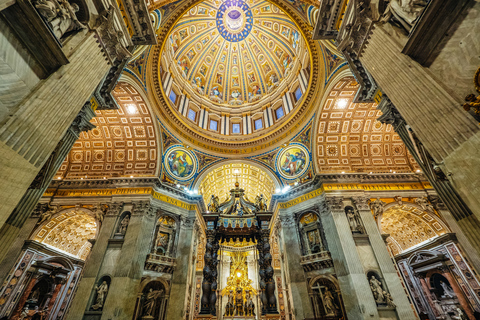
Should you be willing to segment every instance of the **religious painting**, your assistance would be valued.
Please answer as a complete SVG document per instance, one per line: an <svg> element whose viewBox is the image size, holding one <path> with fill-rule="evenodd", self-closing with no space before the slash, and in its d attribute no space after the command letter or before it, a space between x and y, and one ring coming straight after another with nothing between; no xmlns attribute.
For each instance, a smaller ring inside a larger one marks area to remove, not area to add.
<svg viewBox="0 0 480 320"><path fill-rule="evenodd" d="M234 64L236 65L237 63L237 55L233 56L233 61L232 59L233 63Z"/></svg>
<svg viewBox="0 0 480 320"><path fill-rule="evenodd" d="M282 26L281 33L284 37L289 38L290 34L290 29L285 26Z"/></svg>
<svg viewBox="0 0 480 320"><path fill-rule="evenodd" d="M177 34L173 34L170 38L171 44L175 54L176 50L177 51L180 45L180 40L178 38Z"/></svg>
<svg viewBox="0 0 480 320"><path fill-rule="evenodd" d="M279 58L281 58L283 54L283 50L279 49L281 48L276 47L274 51L276 56Z"/></svg>
<svg viewBox="0 0 480 320"><path fill-rule="evenodd" d="M297 49L299 44L300 36L299 32L295 30L292 33L292 44L295 49Z"/></svg>
<svg viewBox="0 0 480 320"><path fill-rule="evenodd" d="M285 56L284 56L282 64L283 64L283 69L284 73L287 69L289 69L293 61L293 59L289 56L291 55L285 54Z"/></svg>
<svg viewBox="0 0 480 320"><path fill-rule="evenodd" d="M185 57L183 58L182 59L178 61L178 64L182 70L185 76L188 74L189 68L189 64Z"/></svg>
<svg viewBox="0 0 480 320"><path fill-rule="evenodd" d="M200 74L204 76L206 75L207 67L204 65L202 65L199 71Z"/></svg>
<svg viewBox="0 0 480 320"><path fill-rule="evenodd" d="M247 76L249 81L251 82L255 82L256 80L255 75L252 73L248 73Z"/></svg>
<svg viewBox="0 0 480 320"><path fill-rule="evenodd" d="M207 12L206 8L202 7L200 7L198 11L199 16L200 15L204 15L208 13Z"/></svg>
<svg viewBox="0 0 480 320"><path fill-rule="evenodd" d="M273 24L269 21L262 21L263 26L271 29L272 25Z"/></svg>
<svg viewBox="0 0 480 320"><path fill-rule="evenodd" d="M291 144L291 146L287 148L280 152L277 158L276 166L279 173L284 177L288 179L293 179L298 177L302 175L307 169L309 165L310 159L308 150L304 146L300 144Z"/></svg>
<svg viewBox="0 0 480 320"><path fill-rule="evenodd" d="M173 147L167 151L165 158L165 167L168 173L173 177L179 180L187 180L193 176L195 172L197 166L195 157L188 151L181 147Z"/></svg>
<svg viewBox="0 0 480 320"><path fill-rule="evenodd" d="M221 85L222 85L223 77L221 74L217 73L216 78L216 83L220 84Z"/></svg>
<svg viewBox="0 0 480 320"><path fill-rule="evenodd" d="M271 12L271 8L269 4L268 6L265 6L261 8L261 12L264 13L266 13Z"/></svg>
<svg viewBox="0 0 480 320"><path fill-rule="evenodd" d="M186 53L188 54L186 54L189 60L192 61L194 58L196 54L196 52L192 49L191 49Z"/></svg>
<svg viewBox="0 0 480 320"><path fill-rule="evenodd" d="M303 215L300 220L300 223L304 225L307 225L314 222L318 221L318 219L317 215L311 212L308 213Z"/></svg>
<svg viewBox="0 0 480 320"><path fill-rule="evenodd" d="M265 74L267 74L272 70L268 63L265 63L263 66L263 67Z"/></svg>
<svg viewBox="0 0 480 320"><path fill-rule="evenodd" d="M180 29L179 33L181 40L182 41L186 38L188 34L187 35L187 30L185 29L181 30Z"/></svg>
<svg viewBox="0 0 480 320"><path fill-rule="evenodd" d="M239 82L238 77L232 77L232 86L239 86Z"/></svg>

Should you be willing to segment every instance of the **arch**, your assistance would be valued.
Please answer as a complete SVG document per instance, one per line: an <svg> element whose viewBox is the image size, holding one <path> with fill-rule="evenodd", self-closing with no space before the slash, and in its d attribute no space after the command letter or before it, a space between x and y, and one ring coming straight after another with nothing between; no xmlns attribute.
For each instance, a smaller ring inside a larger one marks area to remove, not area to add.
<svg viewBox="0 0 480 320"><path fill-rule="evenodd" d="M383 213L378 218L379 229L381 233L391 234L387 239L387 243L394 255L410 250L423 244L443 234L451 232L447 225L435 214L424 210L419 205L404 201L399 202L393 202L386 205Z"/></svg>
<svg viewBox="0 0 480 320"><path fill-rule="evenodd" d="M41 223L33 232L30 239L38 242L79 259L85 260L92 246L89 240L97 237L99 222L96 220L92 211L85 208L76 207L64 209L56 213L49 219Z"/></svg>
<svg viewBox="0 0 480 320"><path fill-rule="evenodd" d="M341 292L337 279L330 275L318 275L309 281L308 288L307 287L314 313L316 318L321 319L327 318L330 319L342 319L345 314L345 310Z"/></svg>
<svg viewBox="0 0 480 320"><path fill-rule="evenodd" d="M407 151L405 146L390 124L381 124L377 119L381 115L381 111L377 110L375 103L354 103L355 98L360 86L353 76L345 76L342 78L336 77L336 82L331 82L330 90L324 97L324 102L318 113L315 125L315 165L318 173L412 173L419 169L418 165Z"/></svg>
<svg viewBox="0 0 480 320"><path fill-rule="evenodd" d="M91 121L97 127L87 132L82 132L56 174L54 179L104 179L113 177L154 176L158 175L160 164L158 137L158 124L142 94L143 89L139 90L130 83L119 81L112 94L119 106L118 110L95 110L96 116Z"/></svg>
<svg viewBox="0 0 480 320"><path fill-rule="evenodd" d="M275 192L274 190L282 186L284 184L279 181L277 176L266 166L248 159L232 160L228 159L219 162L205 170L198 176L193 184L195 190L198 190L201 194L203 182L216 171L223 171L223 178L222 182L227 180L226 174L232 175L234 179L233 172L227 171L236 169L240 170L241 167L246 166L246 167L250 166L254 168L245 168L245 170L255 170L263 172L263 179L270 181L271 186L267 186L264 188L255 188L253 184L251 188L245 188L240 182L240 187L244 188L249 199L253 200L257 194L256 195L256 190L272 190L264 193L267 199L271 199L271 195ZM235 186L232 180L232 183L216 189L222 190L220 194L217 194L221 200L225 200L225 194L230 192L228 191ZM204 192L203 196L205 203L209 202L211 194ZM248 173L252 178L252 174L246 172L245 177ZM220 180L216 179L215 182ZM246 176L244 180L247 180ZM260 184L260 181L256 182Z"/></svg>

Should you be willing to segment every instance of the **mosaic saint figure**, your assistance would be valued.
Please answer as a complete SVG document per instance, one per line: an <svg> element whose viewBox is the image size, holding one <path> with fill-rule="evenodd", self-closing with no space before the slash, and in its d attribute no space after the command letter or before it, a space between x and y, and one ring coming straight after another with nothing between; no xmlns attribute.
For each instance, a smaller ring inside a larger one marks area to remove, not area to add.
<svg viewBox="0 0 480 320"><path fill-rule="evenodd" d="M302 151L298 151L300 152L295 152L295 154L292 152L287 152L286 155L285 159L281 167L283 171L291 176L293 176L302 171L305 164L305 156Z"/></svg>

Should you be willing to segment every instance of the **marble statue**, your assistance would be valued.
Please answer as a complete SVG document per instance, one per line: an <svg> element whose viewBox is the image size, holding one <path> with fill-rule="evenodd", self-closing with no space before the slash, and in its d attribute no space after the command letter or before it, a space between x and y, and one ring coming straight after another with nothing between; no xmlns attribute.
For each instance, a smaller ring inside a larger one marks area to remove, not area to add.
<svg viewBox="0 0 480 320"><path fill-rule="evenodd" d="M429 1L423 0L390 0L384 15L383 21L388 21L393 18L396 23L397 21L400 26L408 32L410 32L413 27L422 13L424 9L427 5Z"/></svg>
<svg viewBox="0 0 480 320"><path fill-rule="evenodd" d="M261 195L257 195L255 199L255 206L258 211L265 211L267 209L267 205L266 200L263 195L262 193Z"/></svg>
<svg viewBox="0 0 480 320"><path fill-rule="evenodd" d="M103 223L103 219L104 219L105 212L102 208L101 205L96 205L98 206L94 206L93 209L96 219L101 223Z"/></svg>
<svg viewBox="0 0 480 320"><path fill-rule="evenodd" d="M388 293L385 291L383 291L383 294L388 307L396 308L396 304L393 301L393 299L390 293Z"/></svg>
<svg viewBox="0 0 480 320"><path fill-rule="evenodd" d="M334 299L333 295L329 289L327 288L325 288L325 290L323 294L323 302L327 316L332 316L336 315L336 312L338 308L334 301Z"/></svg>
<svg viewBox="0 0 480 320"><path fill-rule="evenodd" d="M373 211L374 215L375 219L376 218L383 213L385 204L385 202L381 201L380 198L377 198L376 200L370 203L371 210Z"/></svg>
<svg viewBox="0 0 480 320"><path fill-rule="evenodd" d="M219 200L218 196L212 195L210 201L208 205L208 211L213 212L218 212L219 208Z"/></svg>
<svg viewBox="0 0 480 320"><path fill-rule="evenodd" d="M422 207L422 209L428 212L434 213L435 212L434 208L428 201L425 197L415 198L415 203L421 207Z"/></svg>
<svg viewBox="0 0 480 320"><path fill-rule="evenodd" d="M142 312L142 316L151 316L153 315L157 299L157 298L161 296L163 292L163 290L154 290L150 288L148 293L146 295L145 293L145 298Z"/></svg>
<svg viewBox="0 0 480 320"><path fill-rule="evenodd" d="M385 302L385 298L384 296L381 282L373 275L372 275L370 281L369 279L370 286L376 302L379 303L383 303Z"/></svg>
<svg viewBox="0 0 480 320"><path fill-rule="evenodd" d="M106 281L103 281L101 285L95 287L96 293L96 298L95 303L92 307L93 310L101 310L103 307L105 300L107 294L109 289L108 285Z"/></svg>
<svg viewBox="0 0 480 320"><path fill-rule="evenodd" d="M18 319L23 320L27 317L28 317L29 313L29 311L28 307L25 307L23 311L21 312L20 317L20 318Z"/></svg>
<svg viewBox="0 0 480 320"><path fill-rule="evenodd" d="M51 219L54 214L58 211L59 207L58 205L52 205L48 204L48 210L45 212L41 214L41 218L37 224L41 224L46 221Z"/></svg>
<svg viewBox="0 0 480 320"><path fill-rule="evenodd" d="M79 10L79 6L75 3L72 4L65 0L40 0L35 3L35 6L38 11L46 20L49 24L55 36L60 39L68 32L80 30L86 28L77 18L76 14Z"/></svg>
<svg viewBox="0 0 480 320"><path fill-rule="evenodd" d="M467 320L469 319L462 310L458 307L457 307L455 311L457 312L457 315L452 317L453 319L462 320Z"/></svg>
<svg viewBox="0 0 480 320"><path fill-rule="evenodd" d="M357 232L364 233L363 231L363 227L360 223L359 219L358 214L352 207L347 207L346 209L346 213L351 231L353 232Z"/></svg>
<svg viewBox="0 0 480 320"><path fill-rule="evenodd" d="M455 294L453 290L449 285L442 281L440 281L440 285L444 291L444 296L450 298L454 298L455 296Z"/></svg>
<svg viewBox="0 0 480 320"><path fill-rule="evenodd" d="M119 227L118 232L119 233L123 235L125 235L130 219L130 216L128 215L126 215L122 220L120 223Z"/></svg>

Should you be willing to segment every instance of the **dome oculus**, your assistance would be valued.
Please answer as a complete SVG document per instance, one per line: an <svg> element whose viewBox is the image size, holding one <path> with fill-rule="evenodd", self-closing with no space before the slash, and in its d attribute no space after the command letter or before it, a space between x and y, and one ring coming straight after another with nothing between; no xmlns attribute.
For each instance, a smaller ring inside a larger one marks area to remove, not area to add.
<svg viewBox="0 0 480 320"><path fill-rule="evenodd" d="M224 39L230 42L238 42L244 39L249 35L253 25L253 15L248 5L244 2L240 0L227 0L221 5L217 11L216 20L216 25L219 32Z"/></svg>

